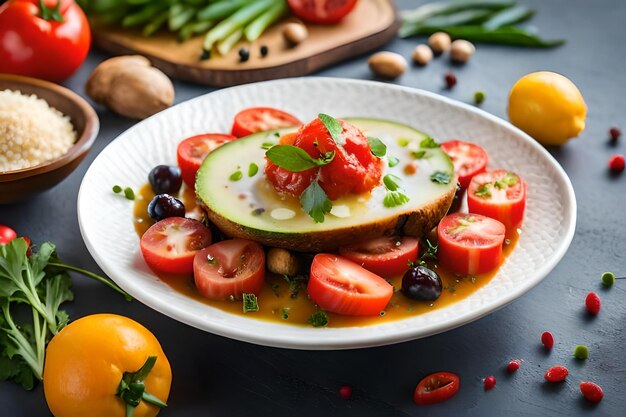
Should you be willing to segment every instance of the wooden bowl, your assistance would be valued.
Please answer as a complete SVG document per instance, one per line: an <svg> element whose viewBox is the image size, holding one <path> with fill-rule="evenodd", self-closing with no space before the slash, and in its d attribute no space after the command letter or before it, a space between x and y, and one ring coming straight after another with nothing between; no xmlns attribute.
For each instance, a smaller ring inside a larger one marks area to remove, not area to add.
<svg viewBox="0 0 626 417"><path fill-rule="evenodd" d="M75 169L87 154L93 143L99 130L99 120L93 108L83 99L75 93L68 89L53 83L37 79L7 74L0 74L0 91L7 90L17 90L24 94L34 94L45 101L50 105L69 117L77 135L77 140L67 153L57 158L33 167L10 171L0 172L0 204L7 204L16 202L48 189L59 183Z"/></svg>

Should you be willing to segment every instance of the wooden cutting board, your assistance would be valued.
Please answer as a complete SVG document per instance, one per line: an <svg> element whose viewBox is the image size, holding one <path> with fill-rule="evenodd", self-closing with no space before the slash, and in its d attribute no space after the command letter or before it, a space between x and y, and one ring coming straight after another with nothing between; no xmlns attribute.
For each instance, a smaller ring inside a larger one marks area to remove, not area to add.
<svg viewBox="0 0 626 417"><path fill-rule="evenodd" d="M284 23L297 20L292 16L274 25L253 43L243 42L238 45L226 56L215 55L205 61L200 59L203 36L198 36L182 43L177 41L176 36L164 31L149 37L143 37L139 31L110 27L94 26L94 41L99 48L114 54L140 54L150 59L155 66L174 78L215 86L227 86L272 79L305 75L335 63L374 49L390 41L395 35L400 24L393 0L360 0L353 11L339 24L330 26L308 25L309 37L301 44L293 48L288 48L280 32ZM243 45L250 50L250 60L240 63L238 51ZM269 54L263 58L259 51L261 44L269 47Z"/></svg>

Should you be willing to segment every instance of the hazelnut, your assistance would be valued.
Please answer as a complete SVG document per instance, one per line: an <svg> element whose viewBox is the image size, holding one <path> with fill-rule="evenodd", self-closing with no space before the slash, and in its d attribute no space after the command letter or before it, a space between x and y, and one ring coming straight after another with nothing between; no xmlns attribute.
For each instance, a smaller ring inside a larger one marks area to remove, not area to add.
<svg viewBox="0 0 626 417"><path fill-rule="evenodd" d="M443 32L437 32L433 34L428 38L428 44L432 49L434 53L438 55L445 52L449 50L451 45L451 38L447 33Z"/></svg>
<svg viewBox="0 0 626 417"><path fill-rule="evenodd" d="M415 63L423 66L427 64L431 61L433 57L433 53L430 47L424 44L419 44L414 50L412 54L412 58Z"/></svg>
<svg viewBox="0 0 626 417"><path fill-rule="evenodd" d="M470 41L459 39L452 42L450 49L450 56L451 60L457 63L466 63L474 53L476 48Z"/></svg>
<svg viewBox="0 0 626 417"><path fill-rule="evenodd" d="M376 53L369 58L368 63L371 70L378 77L389 79L394 79L396 78L405 72L408 66L406 59L397 53L386 51Z"/></svg>
<svg viewBox="0 0 626 417"><path fill-rule="evenodd" d="M285 24L282 33L285 40L290 46L295 46L299 44L305 40L308 36L308 31L305 25L300 23L292 22Z"/></svg>

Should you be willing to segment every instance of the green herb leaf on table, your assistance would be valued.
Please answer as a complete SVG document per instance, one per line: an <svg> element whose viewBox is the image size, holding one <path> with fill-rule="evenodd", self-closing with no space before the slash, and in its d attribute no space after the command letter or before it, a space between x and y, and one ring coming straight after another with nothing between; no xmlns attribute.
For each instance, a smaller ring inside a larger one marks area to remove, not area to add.
<svg viewBox="0 0 626 417"><path fill-rule="evenodd" d="M246 313L251 312L255 312L259 311L259 307L258 302L256 295L252 293L248 294L243 292L242 296L243 306L243 312Z"/></svg>
<svg viewBox="0 0 626 417"><path fill-rule="evenodd" d="M343 129L339 121L331 116L321 113L317 116L322 122L329 132L334 141L339 145L343 145L345 143L344 138L342 133Z"/></svg>
<svg viewBox="0 0 626 417"><path fill-rule="evenodd" d="M324 191L319 184L317 180L315 180L305 189L300 198L300 202L303 210L311 216L316 223L323 223L324 221L325 214L329 213L332 209L332 203Z"/></svg>
<svg viewBox="0 0 626 417"><path fill-rule="evenodd" d="M284 169L291 172L301 172L312 168L324 166L332 161L334 157L334 152L327 153L321 157L316 159L310 156L304 149L291 145L276 145L267 150L265 154L268 159L275 164Z"/></svg>
<svg viewBox="0 0 626 417"><path fill-rule="evenodd" d="M386 154L387 148L385 144L378 138L374 137L367 137L370 148L372 154L377 157L380 158L384 157Z"/></svg>
<svg viewBox="0 0 626 417"><path fill-rule="evenodd" d="M451 176L448 173L440 171L435 171L430 177L431 181L436 183L443 184L449 184L451 180Z"/></svg>

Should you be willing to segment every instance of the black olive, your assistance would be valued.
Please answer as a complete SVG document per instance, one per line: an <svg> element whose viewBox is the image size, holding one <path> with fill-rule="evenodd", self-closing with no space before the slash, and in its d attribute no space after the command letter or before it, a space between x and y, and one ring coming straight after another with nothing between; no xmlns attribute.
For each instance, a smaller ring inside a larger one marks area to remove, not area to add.
<svg viewBox="0 0 626 417"><path fill-rule="evenodd" d="M167 194L160 194L155 196L149 204L148 209L148 213L151 218L157 221L159 221L169 217L185 217L185 208L183 203L179 200Z"/></svg>
<svg viewBox="0 0 626 417"><path fill-rule="evenodd" d="M439 275L434 271L423 266L417 266L407 270L403 277L401 291L406 297L417 300L424 300L431 301L439 298L441 294L443 285Z"/></svg>
<svg viewBox="0 0 626 417"><path fill-rule="evenodd" d="M158 165L150 171L148 179L155 194L174 194L178 192L182 184L181 170L176 166Z"/></svg>

